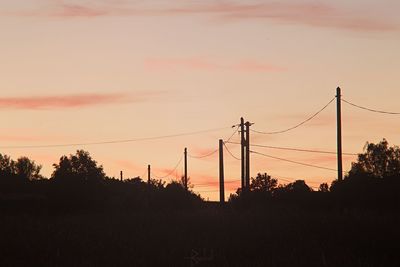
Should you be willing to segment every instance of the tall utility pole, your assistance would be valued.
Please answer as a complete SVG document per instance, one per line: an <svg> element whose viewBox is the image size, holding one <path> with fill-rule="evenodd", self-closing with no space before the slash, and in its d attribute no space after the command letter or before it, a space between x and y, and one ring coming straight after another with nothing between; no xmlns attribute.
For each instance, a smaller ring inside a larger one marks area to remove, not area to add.
<svg viewBox="0 0 400 267"><path fill-rule="evenodd" d="M120 171L120 181L123 181L123 171Z"/></svg>
<svg viewBox="0 0 400 267"><path fill-rule="evenodd" d="M151 174L151 166L149 163L148 168L148 183L150 186Z"/></svg>
<svg viewBox="0 0 400 267"><path fill-rule="evenodd" d="M219 142L219 175L220 193L220 202L222 205L225 201L224 186L224 171L223 152L223 144L224 144L222 139L220 139Z"/></svg>
<svg viewBox="0 0 400 267"><path fill-rule="evenodd" d="M250 122L247 121L245 124L246 128L246 179L245 183L246 185L246 189L249 190L250 186L250 124L251 126Z"/></svg>
<svg viewBox="0 0 400 267"><path fill-rule="evenodd" d="M187 148L185 148L184 151L184 186L186 190L188 190L188 186L187 173Z"/></svg>
<svg viewBox="0 0 400 267"><path fill-rule="evenodd" d="M244 120L242 116L241 119L240 124L241 142L241 185L242 191L245 187L245 129Z"/></svg>
<svg viewBox="0 0 400 267"><path fill-rule="evenodd" d="M337 107L337 153L338 173L338 181L342 181L343 179L342 166L342 142L341 123L341 91L340 87L337 87L336 91Z"/></svg>
<svg viewBox="0 0 400 267"><path fill-rule="evenodd" d="M243 117L242 116L239 126L240 126L241 140L241 187L242 191L249 190L250 182L250 126L253 124L247 121L245 124Z"/></svg>

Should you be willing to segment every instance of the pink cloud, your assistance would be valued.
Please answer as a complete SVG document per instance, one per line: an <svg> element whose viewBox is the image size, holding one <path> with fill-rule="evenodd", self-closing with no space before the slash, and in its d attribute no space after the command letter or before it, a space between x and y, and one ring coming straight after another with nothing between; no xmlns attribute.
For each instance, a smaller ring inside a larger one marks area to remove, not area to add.
<svg viewBox="0 0 400 267"><path fill-rule="evenodd" d="M53 14L54 16L65 17L95 17L109 15L109 13L107 10L99 8L95 8L87 6L74 4L62 4L59 11L57 11Z"/></svg>
<svg viewBox="0 0 400 267"><path fill-rule="evenodd" d="M150 94L140 93L133 97L125 94L97 94L80 94L60 96L41 96L7 97L0 98L0 109L28 109L33 110L54 109L73 108L77 108L100 105L121 103L146 101Z"/></svg>
<svg viewBox="0 0 400 267"><path fill-rule="evenodd" d="M205 59L195 58L170 58L166 59L158 58L152 58L144 61L144 68L151 70L164 70L175 71L179 69L202 70L210 71L215 70L223 70L245 72L280 72L288 70L283 67L275 65L254 60L243 60L236 63L227 63L217 62Z"/></svg>
<svg viewBox="0 0 400 267"><path fill-rule="evenodd" d="M155 7L146 3L130 3L126 1L97 1L86 1L86 3L73 3L65 1L58 1L50 6L46 9L22 11L2 11L1 14L11 16L29 16L70 18L83 17L90 18L106 16L168 16L191 15L213 15L226 20L260 19L283 24L296 24L317 27L334 28L355 31L389 31L398 30L400 26L383 16L371 16L371 11L360 8L356 9L338 8L334 6L323 3L310 2L306 3L286 2L242 3L230 1L219 2L198 1L200 2L188 1L182 6L174 6L171 4L166 4Z"/></svg>
<svg viewBox="0 0 400 267"><path fill-rule="evenodd" d="M398 26L384 19L371 18L365 15L362 10L343 10L321 3L284 3L276 2L252 4L236 3L224 2L226 3L217 3L205 5L196 5L180 8L172 8L165 11L174 14L185 14L206 13L219 15L226 19L234 20L243 19L267 19L274 22L300 24L318 27L327 27L361 31L384 31L397 30Z"/></svg>
<svg viewBox="0 0 400 267"><path fill-rule="evenodd" d="M226 20L261 19L284 24L297 24L315 27L335 28L356 31L389 31L398 30L398 25L391 22L386 17L373 17L360 8L358 10L354 10L339 8L323 3L310 2L306 3L271 2L257 3L242 3L226 1L222 2L211 2L205 1L184 3L184 6L177 7L169 4L156 8L152 5L148 5L140 3L130 3L122 1L87 1L86 4L71 4L64 1L59 1L47 10L42 10L34 12L19 12L23 16L49 16L73 18L74 17L86 17L90 18L104 16L163 16L190 15L194 14L203 15L212 15L217 16Z"/></svg>

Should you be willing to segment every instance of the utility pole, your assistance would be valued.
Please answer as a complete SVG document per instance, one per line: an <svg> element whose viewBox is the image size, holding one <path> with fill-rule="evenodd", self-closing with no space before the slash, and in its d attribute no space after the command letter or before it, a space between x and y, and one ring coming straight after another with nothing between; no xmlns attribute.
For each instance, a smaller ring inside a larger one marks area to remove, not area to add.
<svg viewBox="0 0 400 267"><path fill-rule="evenodd" d="M249 190L250 186L250 126L254 124L247 121L245 124L243 117L242 116L239 126L240 126L241 140L241 187L242 191Z"/></svg>
<svg viewBox="0 0 400 267"><path fill-rule="evenodd" d="M246 178L245 185L246 183L246 188L249 192L250 186L250 124L251 126L250 122L247 121L245 124L246 128Z"/></svg>
<svg viewBox="0 0 400 267"><path fill-rule="evenodd" d="M342 141L341 122L341 88L337 87L336 91L337 107L337 154L338 174L338 181L342 181L343 180L342 163Z"/></svg>
<svg viewBox="0 0 400 267"><path fill-rule="evenodd" d="M224 187L224 171L223 152L223 146L224 144L222 139L220 139L219 142L219 175L220 193L220 203L223 204L224 204L225 200Z"/></svg>
<svg viewBox="0 0 400 267"><path fill-rule="evenodd" d="M241 140L241 187L243 191L245 187L245 135L244 120L242 116L241 118L240 126Z"/></svg>
<svg viewBox="0 0 400 267"><path fill-rule="evenodd" d="M184 184L185 190L188 190L188 186L187 171L187 148L185 148L184 151Z"/></svg>
<svg viewBox="0 0 400 267"><path fill-rule="evenodd" d="M151 166L149 163L148 168L148 185L150 185L151 175Z"/></svg>
<svg viewBox="0 0 400 267"><path fill-rule="evenodd" d="M123 171L120 171L120 181L123 181Z"/></svg>

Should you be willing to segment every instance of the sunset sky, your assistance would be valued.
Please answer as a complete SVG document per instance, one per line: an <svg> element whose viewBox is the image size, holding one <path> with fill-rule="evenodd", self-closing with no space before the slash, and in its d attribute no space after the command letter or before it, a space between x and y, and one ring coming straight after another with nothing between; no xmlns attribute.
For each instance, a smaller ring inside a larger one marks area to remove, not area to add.
<svg viewBox="0 0 400 267"><path fill-rule="evenodd" d="M400 86L400 2L396 0L276 1L140 0L1 0L0 6L0 115L3 121L0 127L0 152L16 159L20 156L28 156L43 165L43 174L50 178L54 164L62 156L84 148L103 166L107 175L118 177L121 169L126 177L143 176L149 163L157 176L164 176L173 169L187 147L191 155L204 155L216 149L220 138L227 139L233 132L231 126L238 123L241 116L254 123L252 129L260 131L282 130L302 121L320 109L334 97L337 85L341 87L344 99L371 108L399 112ZM343 152L361 153L366 141L378 142L385 137L391 145L400 145L400 116L371 113L343 104ZM317 118L290 132L274 135L251 134L252 144L336 151L336 110L334 101ZM336 176L336 172L297 165L252 154L251 175L265 171L283 183L303 178L310 186L317 187L322 182L331 182ZM218 200L218 159L215 155L202 159L189 158L188 167L194 190L210 200ZM254 147L253 150L282 158L336 169L336 156L286 151ZM194 135L118 144L31 148L18 148L14 146L39 146L110 141L186 133L226 127L222 130ZM228 183L226 197L240 185L240 163L225 152L225 172ZM344 156L344 169L348 171L356 156ZM233 154L240 157L239 145L228 145ZM182 175L182 168L180 164L173 176ZM237 133L231 140L239 140Z"/></svg>

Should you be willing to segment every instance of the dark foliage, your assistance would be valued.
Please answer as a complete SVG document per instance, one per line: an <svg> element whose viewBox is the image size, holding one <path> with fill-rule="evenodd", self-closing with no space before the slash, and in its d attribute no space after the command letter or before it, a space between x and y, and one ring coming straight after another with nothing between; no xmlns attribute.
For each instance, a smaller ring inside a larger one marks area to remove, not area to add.
<svg viewBox="0 0 400 267"><path fill-rule="evenodd" d="M229 203L222 207L214 203L206 203L197 195L183 187L181 181L166 183L160 180L152 180L148 183L137 177L122 181L105 176L103 168L86 152L80 150L74 155L61 157L50 180L41 178L39 165L27 158L14 161L0 154L0 266L24 266L33 264L43 266L189 266L193 249L210 261L200 262L200 266L397 266L400 259L393 245L400 238L399 223L400 194L399 151L398 147L389 147L385 139L380 144L368 144L343 181L334 181L330 187L326 184L321 184L318 191L313 191L302 179L283 185L278 185L278 180L265 173L252 178L250 190L231 195Z"/></svg>

